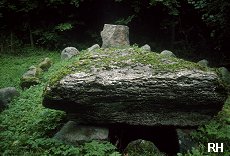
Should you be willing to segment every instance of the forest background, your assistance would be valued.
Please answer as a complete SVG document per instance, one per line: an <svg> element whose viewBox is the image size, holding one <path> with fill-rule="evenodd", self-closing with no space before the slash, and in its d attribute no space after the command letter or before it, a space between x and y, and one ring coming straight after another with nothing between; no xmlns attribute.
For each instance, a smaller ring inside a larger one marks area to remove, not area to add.
<svg viewBox="0 0 230 156"><path fill-rule="evenodd" d="M153 51L168 49L172 51L180 57L195 60L199 60L205 58L209 60L213 65L224 66L229 66L229 56L228 52L229 48L230 32L230 2L222 0L142 0L102 0L98 1L94 0L34 0L30 1L22 0L15 1L9 0L2 0L0 3L0 20L2 21L0 27L0 53L19 53L23 52L23 47L36 47L55 50L64 48L67 46L74 46L81 50L90 46L95 43L101 44L100 31L102 30L105 23L112 24L117 24L128 25L130 28L130 40L131 44L135 43L142 45L147 43L151 46Z"/></svg>

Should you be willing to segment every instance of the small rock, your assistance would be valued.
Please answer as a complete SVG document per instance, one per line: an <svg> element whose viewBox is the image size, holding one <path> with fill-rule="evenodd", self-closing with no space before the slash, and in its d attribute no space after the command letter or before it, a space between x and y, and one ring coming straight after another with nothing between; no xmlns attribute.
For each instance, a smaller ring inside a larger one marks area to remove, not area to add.
<svg viewBox="0 0 230 156"><path fill-rule="evenodd" d="M86 50L91 51L92 51L96 49L99 49L101 47L97 44L95 44Z"/></svg>
<svg viewBox="0 0 230 156"><path fill-rule="evenodd" d="M101 31L102 42L103 40L102 48L114 47L117 48L122 48L130 46L129 37L129 27L127 26L121 25L117 25L105 24L103 30L104 31Z"/></svg>
<svg viewBox="0 0 230 156"><path fill-rule="evenodd" d="M19 92L17 91L15 87L6 87L8 88L4 88L0 89L0 111L1 111L8 106L8 105L13 98L13 97L18 96L19 96Z"/></svg>
<svg viewBox="0 0 230 156"><path fill-rule="evenodd" d="M218 68L218 69L221 75L221 79L225 82L224 83L230 86L230 73L227 68L223 67L222 67Z"/></svg>
<svg viewBox="0 0 230 156"><path fill-rule="evenodd" d="M179 151L180 153L184 153L188 151L188 150L192 150L193 146L194 147L198 145L193 141L195 140L192 140L191 133L195 131L196 130L180 129L176 129L178 139L179 143Z"/></svg>
<svg viewBox="0 0 230 156"><path fill-rule="evenodd" d="M207 67L208 67L209 62L205 59L202 59L204 60L200 60L199 62L196 62L202 66Z"/></svg>
<svg viewBox="0 0 230 156"><path fill-rule="evenodd" d="M31 66L27 72L23 74L23 75L21 79L20 85L24 90L24 88L28 88L33 85L36 85L40 83L39 77L42 72L42 69L34 66Z"/></svg>
<svg viewBox="0 0 230 156"><path fill-rule="evenodd" d="M177 63L169 58L163 58L159 60L161 61L161 62L165 64L175 64Z"/></svg>
<svg viewBox="0 0 230 156"><path fill-rule="evenodd" d="M124 153L125 156L127 155L128 156L164 156L164 154L159 151L159 150L152 142L140 139L133 141L129 143L127 147L125 148Z"/></svg>
<svg viewBox="0 0 230 156"><path fill-rule="evenodd" d="M41 73L42 72L41 68L35 67L36 66L32 66L28 68L30 69L25 73L24 72L23 77L38 77Z"/></svg>
<svg viewBox="0 0 230 156"><path fill-rule="evenodd" d="M173 54L174 53L168 50L165 50L163 51L159 54L166 56L173 57L177 57Z"/></svg>
<svg viewBox="0 0 230 156"><path fill-rule="evenodd" d="M46 71L51 67L52 63L51 59L50 58L46 58L37 66L40 68L44 71Z"/></svg>
<svg viewBox="0 0 230 156"><path fill-rule="evenodd" d="M79 125L75 122L74 121L70 121L66 123L59 132L55 134L54 138L68 144L74 145L78 145L83 143L92 141L93 140L99 140L103 141L104 140L108 140L108 138L109 130L106 128L91 126L87 126Z"/></svg>
<svg viewBox="0 0 230 156"><path fill-rule="evenodd" d="M21 81L20 85L23 89L28 88L30 87L38 84L41 83L39 79L40 78L34 77L23 77L21 80Z"/></svg>
<svg viewBox="0 0 230 156"><path fill-rule="evenodd" d="M151 51L151 47L147 44L146 44L140 48L144 50L147 51Z"/></svg>
<svg viewBox="0 0 230 156"><path fill-rule="evenodd" d="M80 52L74 47L66 47L61 53L61 59L66 60L67 60L73 57L74 56L79 54Z"/></svg>

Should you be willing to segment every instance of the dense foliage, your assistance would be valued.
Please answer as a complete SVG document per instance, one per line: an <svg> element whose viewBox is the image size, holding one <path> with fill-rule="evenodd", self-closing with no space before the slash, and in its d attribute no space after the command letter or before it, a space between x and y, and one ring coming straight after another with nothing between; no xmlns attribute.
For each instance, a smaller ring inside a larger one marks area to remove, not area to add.
<svg viewBox="0 0 230 156"><path fill-rule="evenodd" d="M66 1L62 0L50 0L16 1L4 0L0 2L0 19L2 22L0 29L1 34L0 41L1 52L13 52L18 53L18 47L26 45L50 48L50 49L63 48L70 45L78 47L80 49L85 48L94 43L101 43L100 33L104 23L119 24L124 24L130 26L130 35L131 43L146 44L150 44L152 48L157 50L170 49L176 49L179 55L185 57L195 57L195 59L206 57L212 58L217 56L222 59L216 62L222 65L226 63L229 58L228 52L229 46L228 42L230 34L229 10L230 2L222 0L199 0L195 1L191 0L187 1L181 0L113 0L93 1L95 0L70 0Z"/></svg>

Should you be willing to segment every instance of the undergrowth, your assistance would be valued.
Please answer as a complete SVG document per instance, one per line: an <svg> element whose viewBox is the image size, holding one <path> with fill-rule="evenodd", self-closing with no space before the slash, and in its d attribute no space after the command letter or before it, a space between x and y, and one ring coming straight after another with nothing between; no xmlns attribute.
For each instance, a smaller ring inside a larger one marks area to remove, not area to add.
<svg viewBox="0 0 230 156"><path fill-rule="evenodd" d="M20 56L4 55L0 55L0 64L1 66L0 71L1 75L0 84L0 88L12 86L16 87L20 92L20 96L14 99L6 110L2 111L0 115L0 155L7 156L41 156L72 156L84 155L93 156L119 156L120 154L116 151L116 147L107 142L99 142L95 141L76 147L69 145L67 145L51 138L54 134L66 121L66 114L61 111L47 109L42 106L42 95L44 87L51 74L66 64L66 62L60 60L60 54L57 52L35 50ZM46 57L52 58L53 65L48 72L44 72L42 76L41 84L34 86L22 91L19 85L20 79L23 73L32 65L36 65L42 61Z"/></svg>

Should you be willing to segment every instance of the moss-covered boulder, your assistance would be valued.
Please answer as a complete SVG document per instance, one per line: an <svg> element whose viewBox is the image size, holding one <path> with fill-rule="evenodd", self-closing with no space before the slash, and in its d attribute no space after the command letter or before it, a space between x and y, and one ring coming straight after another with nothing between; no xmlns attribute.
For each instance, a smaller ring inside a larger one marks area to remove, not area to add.
<svg viewBox="0 0 230 156"><path fill-rule="evenodd" d="M222 67L218 68L218 69L221 76L221 80L222 78L224 85L225 83L226 87L227 85L230 91L230 73L227 68L223 67Z"/></svg>
<svg viewBox="0 0 230 156"><path fill-rule="evenodd" d="M20 82L20 86L24 89L25 88L29 88L31 86L39 84L40 82L39 76L41 75L42 71L42 69L38 67L32 66L28 69L29 70L25 72L21 78Z"/></svg>
<svg viewBox="0 0 230 156"><path fill-rule="evenodd" d="M222 107L227 97L227 92L222 82L215 69L208 68L201 65L165 55L161 55L157 53L145 51L140 48L134 47L123 49L108 48L104 49L97 49L93 51L83 51L80 56L72 60L69 65L59 70L51 79L44 92L44 97L43 104L45 107L63 110L70 113L74 113L79 122L95 124L125 123L133 125L164 125L187 126L195 126L203 124L211 119Z"/></svg>
<svg viewBox="0 0 230 156"><path fill-rule="evenodd" d="M126 155L129 156L165 156L165 154L161 153L157 147L151 142L146 140L138 139L140 140L137 140L130 142L126 148L125 147L124 154L126 156Z"/></svg>
<svg viewBox="0 0 230 156"><path fill-rule="evenodd" d="M39 63L38 68L40 68L44 71L46 71L52 66L52 62L50 58L46 58L41 62Z"/></svg>

